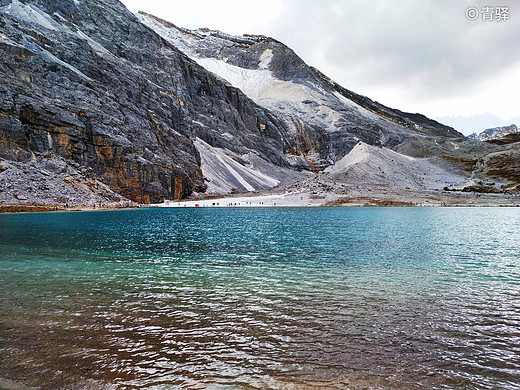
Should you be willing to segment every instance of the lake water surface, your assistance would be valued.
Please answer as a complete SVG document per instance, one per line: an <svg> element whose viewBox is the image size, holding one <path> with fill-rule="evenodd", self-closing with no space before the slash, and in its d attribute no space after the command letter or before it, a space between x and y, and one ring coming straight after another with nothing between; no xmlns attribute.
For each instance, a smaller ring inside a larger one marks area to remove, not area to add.
<svg viewBox="0 0 520 390"><path fill-rule="evenodd" d="M520 389L520 208L465 208L163 209L0 215L0 388L89 389Z"/></svg>

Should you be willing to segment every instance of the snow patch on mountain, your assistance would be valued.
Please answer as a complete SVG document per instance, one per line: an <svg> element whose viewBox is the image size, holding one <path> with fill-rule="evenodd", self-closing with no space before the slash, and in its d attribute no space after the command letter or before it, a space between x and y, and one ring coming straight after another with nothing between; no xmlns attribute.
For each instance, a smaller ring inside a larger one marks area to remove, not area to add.
<svg viewBox="0 0 520 390"><path fill-rule="evenodd" d="M192 57L196 62L207 70L215 74L233 86L239 89L255 102L266 108L284 112L289 117L296 115L318 123L331 131L337 130L337 122L341 119L343 114L339 111L331 107L329 99L317 89L301 84L280 80L273 76L271 71L264 69L248 69L233 65L214 58L202 58ZM333 95L340 103L341 111L354 111L359 115L377 121L377 116L338 93ZM266 65L269 54L267 49L261 56L261 64Z"/></svg>
<svg viewBox="0 0 520 390"><path fill-rule="evenodd" d="M370 118L376 121L379 117L377 115L363 107L355 103L351 100L342 95L338 92L336 91L333 95L346 107L347 107L352 110L356 110L359 114L366 118Z"/></svg>
<svg viewBox="0 0 520 390"><path fill-rule="evenodd" d="M270 64L273 57L273 51L270 49L266 49L262 54L260 57L260 60L258 66L262 69L268 69L269 64Z"/></svg>
<svg viewBox="0 0 520 390"><path fill-rule="evenodd" d="M47 29L57 31L65 31L67 28L63 26L46 13L33 4L24 4L17 0L13 0L12 3L2 8L2 12L24 22L38 25Z"/></svg>
<svg viewBox="0 0 520 390"><path fill-rule="evenodd" d="M218 59L210 58L200 58L194 57L193 59L207 70L215 74L243 92L250 98L260 105L266 106L270 106L278 102L292 102L299 103L306 100L311 100L319 103L324 98L304 85L278 79L273 76L271 71L264 69L247 69L227 63ZM261 61L264 65L268 64L266 58L270 61L269 56L265 55Z"/></svg>
<svg viewBox="0 0 520 390"><path fill-rule="evenodd" d="M106 48L79 29L75 33L68 27L61 24L45 12L40 9L34 4L26 4L22 3L18 0L13 0L13 2L7 6L2 8L3 13L25 23L35 24L49 30L74 34L81 39L86 40L93 50L101 54L111 54ZM55 12L54 16L61 20L66 21L60 14Z"/></svg>
<svg viewBox="0 0 520 390"><path fill-rule="evenodd" d="M76 33L77 36L82 39L86 40L95 52L104 54L108 54L112 55L106 48L96 41L78 29Z"/></svg>
<svg viewBox="0 0 520 390"><path fill-rule="evenodd" d="M206 57L200 54L208 47L233 47L237 41L252 39L253 38L232 36L217 31L201 29L197 30L180 29L173 25L162 23L155 17L145 14L135 15L145 24L171 43L197 63L239 89L258 104L266 108L280 111L288 118L296 116L312 120L322 127L333 131L337 129L337 121L347 112L355 113L371 120L378 120L377 116L339 93L334 93L332 97L329 91L325 91L321 85L298 83L277 79L269 69L274 54L272 49L266 49L260 56L257 69L248 69L228 63L226 58ZM288 125L293 121L289 120Z"/></svg>
<svg viewBox="0 0 520 390"><path fill-rule="evenodd" d="M237 66L231 65L223 61L212 58L200 58L194 57L193 59L200 65L209 71L215 74L226 81L233 86L241 90L249 97L255 101L259 100L263 97L265 97L265 92L269 91L276 82L276 81L272 76L270 71L266 70L257 70L245 69Z"/></svg>
<svg viewBox="0 0 520 390"><path fill-rule="evenodd" d="M194 49L188 40L183 38L183 33L180 32L176 26L172 25L167 26L151 15L141 12L140 12L135 14L135 15L143 24L147 26L186 55L192 59L195 54ZM187 29L182 29L187 33L193 34L193 37L202 38L201 34Z"/></svg>

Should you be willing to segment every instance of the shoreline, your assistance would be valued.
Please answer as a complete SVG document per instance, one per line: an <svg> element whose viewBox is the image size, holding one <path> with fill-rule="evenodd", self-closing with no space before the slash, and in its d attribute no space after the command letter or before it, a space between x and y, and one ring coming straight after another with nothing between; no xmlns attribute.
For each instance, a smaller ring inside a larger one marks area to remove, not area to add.
<svg viewBox="0 0 520 390"><path fill-rule="evenodd" d="M65 207L61 205L55 205L11 204L0 204L0 214L15 214L39 212L43 213L58 212L71 212L94 211L106 211L125 210L149 207L149 205L142 204L126 207L105 207L81 206Z"/></svg>
<svg viewBox="0 0 520 390"><path fill-rule="evenodd" d="M150 204L125 203L121 204L108 204L101 207L97 206L78 206L66 207L62 205L14 204L0 204L0 214L36 212L66 212L123 210L143 208L159 208L163 207L174 208L245 208L297 207L301 208L316 207L520 207L520 196L512 196L506 197L487 194L476 194L444 192L420 192L380 191L364 190L358 192L346 193L299 191L287 191L283 193L271 193L257 194L253 193L219 197L213 196L197 199L179 200L181 201L166 200L162 203Z"/></svg>
<svg viewBox="0 0 520 390"><path fill-rule="evenodd" d="M520 207L520 195L510 196L498 196L494 194L474 194L451 192L429 191L410 191L385 188L356 189L352 188L348 191L341 193L322 191L286 191L282 193L247 194L176 201L166 200L162 203L149 205L149 207L210 207L214 208L245 207L255 207L259 208L272 207L400 207Z"/></svg>

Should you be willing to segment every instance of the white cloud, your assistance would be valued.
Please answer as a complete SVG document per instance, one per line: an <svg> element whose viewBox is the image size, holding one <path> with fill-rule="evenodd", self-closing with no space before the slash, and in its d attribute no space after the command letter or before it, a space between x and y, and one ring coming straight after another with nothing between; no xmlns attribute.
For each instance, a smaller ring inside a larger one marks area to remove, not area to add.
<svg viewBox="0 0 520 390"><path fill-rule="evenodd" d="M282 7L282 0L262 0L262 2L250 2L238 0L221 0L217 1L203 0L176 1L154 0L149 0L145 2L138 0L125 0L121 1L133 12L142 10L169 21L181 27L195 29L205 27L212 29L217 29L234 35L251 34L259 34L263 32L262 26L271 22L277 18Z"/></svg>

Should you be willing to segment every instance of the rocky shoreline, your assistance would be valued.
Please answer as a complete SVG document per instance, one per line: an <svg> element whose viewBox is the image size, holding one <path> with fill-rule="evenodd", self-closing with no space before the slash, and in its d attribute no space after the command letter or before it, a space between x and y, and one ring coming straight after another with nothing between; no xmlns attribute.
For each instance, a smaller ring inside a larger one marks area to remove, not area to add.
<svg viewBox="0 0 520 390"><path fill-rule="evenodd" d="M119 204L111 205L102 205L97 207L89 206L81 206L65 207L62 205L31 204L30 204L18 203L20 204L0 204L0 213L16 213L39 212L63 212L78 211L115 210L132 209L146 207L147 205L136 204L126 205Z"/></svg>
<svg viewBox="0 0 520 390"><path fill-rule="evenodd" d="M196 196L191 199L179 201L169 200L155 204L141 204L127 201L123 202L103 203L96 205L87 204L68 206L61 204L14 203L8 204L0 204L0 213L75 211L118 210L134 208L153 207L192 208L197 207L204 208L255 207L259 208L278 207L520 207L520 194L512 194L507 196L496 194L486 194L450 191L401 192L389 190L358 188L349 192L340 193L332 192L300 191L286 191L278 193L271 192L262 194L252 193L229 196Z"/></svg>

